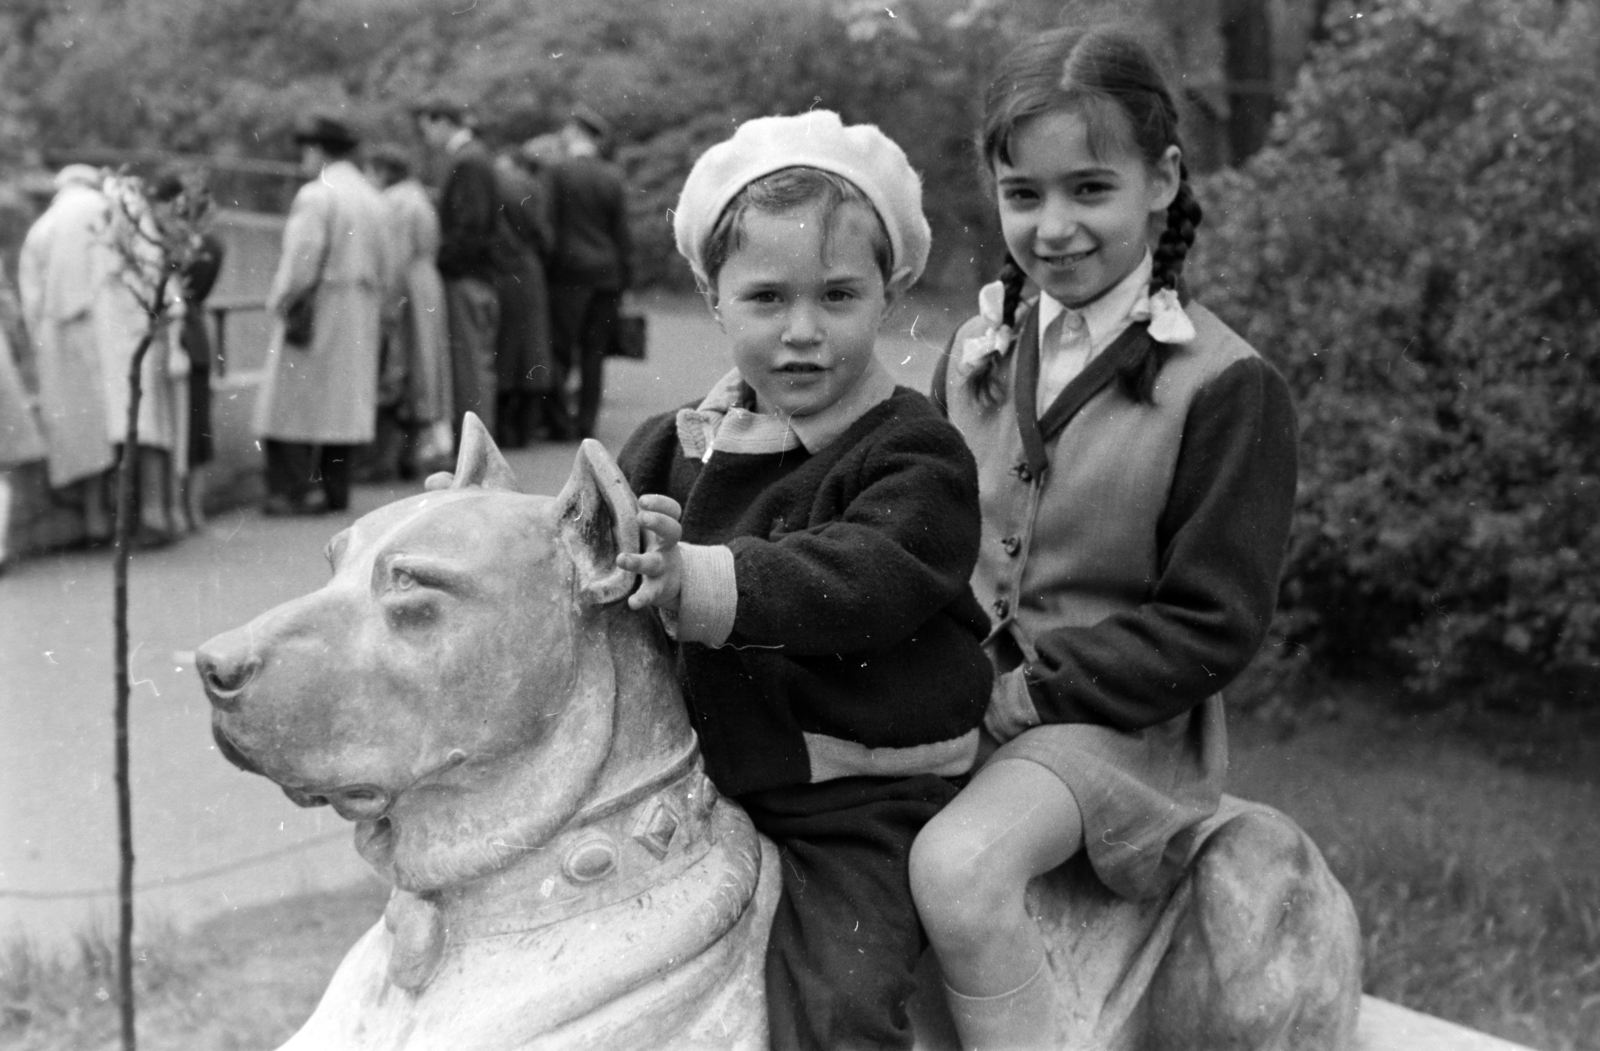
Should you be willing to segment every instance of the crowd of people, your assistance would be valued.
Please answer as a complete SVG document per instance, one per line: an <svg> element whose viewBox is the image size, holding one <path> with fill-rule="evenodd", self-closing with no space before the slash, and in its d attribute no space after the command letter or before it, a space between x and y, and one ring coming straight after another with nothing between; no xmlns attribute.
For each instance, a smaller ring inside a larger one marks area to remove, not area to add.
<svg viewBox="0 0 1600 1051"><path fill-rule="evenodd" d="M253 425L265 454L268 515L308 514L347 508L352 481L409 478L450 463L463 412L474 411L508 449L542 438L570 441L593 434L601 402L604 359L615 337L631 252L621 170L604 155L612 132L603 118L581 103L562 128L496 154L478 135L465 105L435 98L412 107L420 150L396 142L365 148L353 127L330 116L310 114L294 132L306 181L293 199L267 304L274 323ZM17 262L20 300L0 290L0 524L8 520L7 467L42 460L55 499L81 513L84 539L92 546L110 541L114 517L113 470L125 451L131 356L150 324L136 288L160 263L129 259L114 230L186 192L204 197L203 175L173 171L148 180L74 163L55 175L53 199L30 229ZM202 525L203 469L213 454L210 409L211 347L204 304L223 264L223 242L200 221L144 360L136 451L135 544L148 547L166 544Z"/></svg>
<svg viewBox="0 0 1600 1051"><path fill-rule="evenodd" d="M133 453L138 481L132 536L140 546L162 544L198 523L199 475L212 450L204 423L209 403L209 343L200 306L220 271L223 245L213 234L198 229L181 271L161 280L166 262L158 234L163 212L187 190L202 191L176 172L147 181L74 163L55 175L53 200L28 231L18 259L18 296L0 286L0 470L34 460L43 461L51 490L82 513L85 536L92 545L111 539L114 504L113 469L127 452L132 368L135 352L148 333L150 345L143 357ZM0 475L0 525L9 520L10 487Z"/></svg>
<svg viewBox="0 0 1600 1051"><path fill-rule="evenodd" d="M281 321L269 352L255 423L266 453L268 514L301 514L346 508L352 480L409 477L448 463L464 412L475 412L505 448L518 448L535 439L571 440L592 435L601 402L604 359L615 337L622 295L629 285L630 242L621 172L601 154L610 131L602 118L581 105L559 133L539 137L497 156L477 134L465 106L436 98L411 110L428 160L419 167L404 147L387 143L364 153L354 129L328 116L312 116L296 134L308 180L291 207L267 308Z"/></svg>

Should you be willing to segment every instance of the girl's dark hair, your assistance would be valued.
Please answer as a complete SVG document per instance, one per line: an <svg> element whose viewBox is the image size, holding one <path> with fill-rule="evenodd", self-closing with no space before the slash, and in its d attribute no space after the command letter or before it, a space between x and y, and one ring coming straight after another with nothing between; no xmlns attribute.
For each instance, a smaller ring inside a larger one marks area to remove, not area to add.
<svg viewBox="0 0 1600 1051"><path fill-rule="evenodd" d="M1040 35L1018 46L1002 60L988 90L976 144L986 177L992 178L995 161L1010 164L1013 140L1021 127L1042 114L1065 110L1078 114L1086 122L1090 148L1098 154L1114 148L1128 150L1154 166L1172 145L1181 148L1177 108L1152 55L1136 38L1115 28L1060 28ZM1151 292L1180 287L1183 264L1204 214L1189 184L1187 168L1180 161L1180 183L1153 255ZM1149 402L1166 350L1152 341L1146 353L1118 371L1119 384L1134 401ZM1009 255L1000 276L1006 287L1004 323L1012 326L1025 277ZM992 374L996 361L992 357L969 378L980 398L994 401L1000 393Z"/></svg>
<svg viewBox="0 0 1600 1051"><path fill-rule="evenodd" d="M886 227L871 201L855 183L834 173L811 167L797 166L781 169L744 185L723 209L704 242L701 258L708 280L714 288L719 272L728 259L743 245L743 216L752 210L768 214L781 214L806 205L818 205L822 214L825 248L831 236L834 216L847 204L861 204L872 217L872 248L875 262L887 287L893 271L893 247Z"/></svg>

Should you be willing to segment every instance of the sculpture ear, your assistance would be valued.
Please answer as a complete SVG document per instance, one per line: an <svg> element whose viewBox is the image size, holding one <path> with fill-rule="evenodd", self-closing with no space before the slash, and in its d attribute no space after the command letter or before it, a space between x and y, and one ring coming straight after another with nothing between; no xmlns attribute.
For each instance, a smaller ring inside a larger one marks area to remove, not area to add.
<svg viewBox="0 0 1600 1051"><path fill-rule="evenodd" d="M475 486L490 489L517 491L516 477L494 442L487 428L475 413L469 411L464 414L460 447L456 469L448 488L461 488Z"/></svg>
<svg viewBox="0 0 1600 1051"><path fill-rule="evenodd" d="M580 444L569 479L556 498L560 535L577 569L579 592L588 603L601 606L625 598L633 588L636 575L616 566L619 553L640 551L637 500L622 473L600 442L587 438Z"/></svg>

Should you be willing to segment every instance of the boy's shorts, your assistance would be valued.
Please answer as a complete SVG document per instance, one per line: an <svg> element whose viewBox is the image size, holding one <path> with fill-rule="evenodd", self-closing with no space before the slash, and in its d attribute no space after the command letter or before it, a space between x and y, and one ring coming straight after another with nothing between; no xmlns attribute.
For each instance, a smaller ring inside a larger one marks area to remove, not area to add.
<svg viewBox="0 0 1600 1051"><path fill-rule="evenodd" d="M915 986L914 970L926 943L909 888L908 857L913 841L925 823L957 793L951 781L931 774L901 779L858 777L752 793L739 799L757 828L779 847L783 884L766 956L766 980L772 1051L853 1051L857 1049L910 1049L914 1041L906 1006Z"/></svg>

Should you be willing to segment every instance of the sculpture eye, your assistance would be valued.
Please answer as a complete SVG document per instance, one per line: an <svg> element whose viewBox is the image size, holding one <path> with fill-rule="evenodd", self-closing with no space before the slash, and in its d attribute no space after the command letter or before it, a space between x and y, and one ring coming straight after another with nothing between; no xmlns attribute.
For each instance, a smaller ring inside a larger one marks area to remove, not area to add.
<svg viewBox="0 0 1600 1051"><path fill-rule="evenodd" d="M418 583L416 577L406 570L397 568L393 571L392 582L393 589L397 591L406 591L414 589Z"/></svg>

